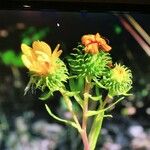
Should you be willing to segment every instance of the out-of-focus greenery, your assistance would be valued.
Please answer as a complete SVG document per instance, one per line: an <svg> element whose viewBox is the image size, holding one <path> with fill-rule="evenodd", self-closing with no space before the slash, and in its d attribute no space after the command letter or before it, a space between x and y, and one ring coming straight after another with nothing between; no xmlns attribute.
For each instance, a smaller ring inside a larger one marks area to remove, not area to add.
<svg viewBox="0 0 150 150"><path fill-rule="evenodd" d="M122 31L121 25L120 27L117 23L115 26L114 24L114 30L117 35L119 35L123 32Z"/></svg>
<svg viewBox="0 0 150 150"><path fill-rule="evenodd" d="M23 67L24 66L21 59L21 54L17 55L14 51L15 50L6 50L6 51L0 54L0 56L2 63L3 63L8 66L12 66L11 65L18 67Z"/></svg>
<svg viewBox="0 0 150 150"><path fill-rule="evenodd" d="M22 43L24 43L28 45L29 45L34 41L43 39L49 32L49 28L47 27L39 30L34 27L29 27L22 35Z"/></svg>
<svg viewBox="0 0 150 150"><path fill-rule="evenodd" d="M21 37L22 37L21 43L29 44L29 45L34 41L43 39L49 32L49 28L48 27L41 29L40 30L35 27L32 26L32 27L27 28L23 33ZM1 52L0 55L0 59L1 63L5 64L7 66L13 66L20 67L24 67L24 66L21 59L21 53L17 54L16 51L11 48L12 49L8 49L4 51L6 52Z"/></svg>

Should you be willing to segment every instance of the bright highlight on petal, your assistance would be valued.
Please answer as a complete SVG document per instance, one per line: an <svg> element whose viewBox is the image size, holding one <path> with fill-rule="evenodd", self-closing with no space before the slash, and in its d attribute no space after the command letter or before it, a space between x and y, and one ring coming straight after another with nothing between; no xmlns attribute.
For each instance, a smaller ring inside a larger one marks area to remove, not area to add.
<svg viewBox="0 0 150 150"><path fill-rule="evenodd" d="M62 51L63 50L59 50L60 44L57 44L57 45L53 52L52 56L55 58L59 57L61 55Z"/></svg>
<svg viewBox="0 0 150 150"><path fill-rule="evenodd" d="M49 45L42 41L34 41L32 45L32 48L26 45L27 44L22 44L21 47L23 53L22 58L22 60L24 64L30 71L35 73L39 75L43 75L43 76L54 73L58 66L57 61L62 52L62 50L59 50L60 45L58 44L55 49L53 53Z"/></svg>
<svg viewBox="0 0 150 150"><path fill-rule="evenodd" d="M105 52L109 52L111 49L111 47L106 43L105 39L102 38L98 32L96 35L89 34L87 35L82 36L81 40L83 45L85 46L85 49L84 49L86 53L96 54L101 50Z"/></svg>

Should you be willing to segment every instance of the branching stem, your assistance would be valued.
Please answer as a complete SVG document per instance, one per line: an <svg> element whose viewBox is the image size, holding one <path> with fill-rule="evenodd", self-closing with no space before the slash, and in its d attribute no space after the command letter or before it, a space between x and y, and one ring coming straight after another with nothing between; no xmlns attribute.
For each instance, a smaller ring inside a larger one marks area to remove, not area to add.
<svg viewBox="0 0 150 150"><path fill-rule="evenodd" d="M61 92L63 96L65 102L69 111L71 114L73 119L77 126L77 128L80 134L82 131L81 126L77 117L77 116L73 110L72 103L70 99L65 93L63 90Z"/></svg>

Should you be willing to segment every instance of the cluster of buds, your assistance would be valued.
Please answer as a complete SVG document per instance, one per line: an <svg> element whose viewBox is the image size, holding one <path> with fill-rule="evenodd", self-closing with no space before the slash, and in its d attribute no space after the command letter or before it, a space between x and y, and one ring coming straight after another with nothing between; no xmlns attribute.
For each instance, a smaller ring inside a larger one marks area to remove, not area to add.
<svg viewBox="0 0 150 150"><path fill-rule="evenodd" d="M105 115L105 112L120 101L123 97L116 101L112 101L111 100L112 104L108 103L107 99L113 98L115 96L127 96L129 91L132 87L132 77L131 70L121 64L113 63L112 59L109 53L111 49L106 40L98 33L94 34L82 35L81 41L74 50L74 53L71 53L68 57L69 68L68 69L63 61L59 57L63 50L59 50L60 44L57 45L53 52L52 51L49 45L44 42L40 41L34 41L32 47L27 46L26 44L22 44L21 47L23 53L22 56L22 60L25 66L28 68L30 76L30 80L25 92L29 89L31 85L39 89L43 92L48 91L41 99L48 99L55 91L59 91L62 95L65 103L72 116L72 120L66 120L58 117L53 114L48 106L46 104L46 109L51 116L59 121L69 124L76 128L81 135L85 150L94 150L96 145L97 140L101 129L101 125L104 117L112 115ZM80 106L83 113L82 116L82 126L74 109L72 101L73 97L76 102ZM92 117L90 116L94 116L93 122L88 137L87 128L88 122L87 124L88 117ZM95 101L93 103L98 102L99 107L93 110L89 110L89 100ZM79 87L83 87L83 89L72 88L74 83L75 86L80 81L82 80L83 85ZM104 99L102 91L106 91L107 95Z"/></svg>
<svg viewBox="0 0 150 150"><path fill-rule="evenodd" d="M95 34L97 35L90 34L82 36L81 40L81 44L79 44L76 49L75 47L76 53L71 53L71 57L68 58L69 64L70 64L71 72L74 75L85 77L89 76L97 81L98 85L101 85L101 87L109 91L109 96L112 97L118 95L126 95L129 90L131 89L132 85L132 77L131 70L124 66L125 65L117 64L118 63L113 64L112 60L109 53L111 49L111 48L107 43L105 39L101 37L99 33Z"/></svg>

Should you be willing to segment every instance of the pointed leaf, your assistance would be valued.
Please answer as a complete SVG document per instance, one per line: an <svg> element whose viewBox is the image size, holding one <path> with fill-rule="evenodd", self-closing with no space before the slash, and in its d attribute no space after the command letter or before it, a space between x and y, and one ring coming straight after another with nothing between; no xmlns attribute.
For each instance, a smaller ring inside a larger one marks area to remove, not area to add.
<svg viewBox="0 0 150 150"><path fill-rule="evenodd" d="M74 97L77 102L81 107L82 109L83 107L83 101L79 95L74 95Z"/></svg>
<svg viewBox="0 0 150 150"><path fill-rule="evenodd" d="M105 85L104 87L96 78L94 79L93 79L98 86L102 88L106 89Z"/></svg>
<svg viewBox="0 0 150 150"><path fill-rule="evenodd" d="M99 113L104 112L104 109L102 109L97 111L91 110L90 112L90 109L87 113L87 116L90 117L91 116L101 114Z"/></svg>
<svg viewBox="0 0 150 150"><path fill-rule="evenodd" d="M59 121L63 122L72 126L75 128L78 128L76 124L74 122L63 119L60 118L52 113L50 109L46 103L45 105L46 109L50 116L51 116L55 119Z"/></svg>

